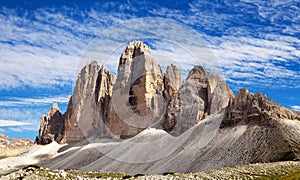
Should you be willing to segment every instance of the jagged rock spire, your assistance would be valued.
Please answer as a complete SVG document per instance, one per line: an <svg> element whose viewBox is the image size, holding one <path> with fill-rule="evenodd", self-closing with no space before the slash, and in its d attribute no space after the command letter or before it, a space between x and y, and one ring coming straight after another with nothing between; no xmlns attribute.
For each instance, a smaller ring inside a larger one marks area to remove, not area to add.
<svg viewBox="0 0 300 180"><path fill-rule="evenodd" d="M75 88L66 113L64 138L63 138L62 142L76 142L86 138L87 137L98 134L101 134L101 136L107 136L107 133L103 123L106 119L107 113L110 96L112 95L112 87L114 76L107 71L102 64L101 68L97 61L93 60L82 69L77 79Z"/></svg>
<svg viewBox="0 0 300 180"><path fill-rule="evenodd" d="M289 119L300 119L299 114L287 109L281 107L275 108L274 104L261 94L251 95L247 90L242 89L235 98L225 81L219 75L210 73L201 66L195 66L189 73L184 84L182 81L180 72L175 65L168 65L165 73L152 57L150 48L141 41L132 41L127 46L120 57L117 77L114 85L114 77L103 65L101 66L94 60L84 66L78 76L72 97L71 96L66 114L61 114L56 103L52 107L41 119L41 127L37 142L41 144L45 144L55 141L62 143L70 143L77 142L91 136L129 138L149 127L161 128L173 135L178 136L208 116L216 114L226 109L226 113L222 126L231 125L243 120L259 120L281 117ZM278 111L278 113L274 115L274 111Z"/></svg>
<svg viewBox="0 0 300 180"><path fill-rule="evenodd" d="M144 129L152 125L158 119L162 116L163 104L160 100L163 100L162 94L164 87L163 78L164 74L159 65L154 60L151 55L151 51L149 47L142 42L138 41L134 41L129 43L123 52L120 58L116 82L113 88L113 92L111 104L112 111L109 116L107 124L109 128L116 136L129 137L135 135Z"/></svg>
<svg viewBox="0 0 300 180"><path fill-rule="evenodd" d="M60 142L62 140L62 136L64 131L64 115L62 115L58 107L58 105L59 104L55 103L51 106L53 107L48 111L46 115L41 117L40 122L40 126L39 135L36 139L36 142L39 144L48 144L54 141Z"/></svg>

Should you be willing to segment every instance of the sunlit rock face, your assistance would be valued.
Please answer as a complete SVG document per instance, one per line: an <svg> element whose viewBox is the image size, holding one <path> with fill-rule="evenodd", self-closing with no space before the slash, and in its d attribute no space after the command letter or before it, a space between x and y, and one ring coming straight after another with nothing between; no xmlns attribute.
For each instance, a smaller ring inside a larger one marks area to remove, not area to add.
<svg viewBox="0 0 300 180"><path fill-rule="evenodd" d="M96 61L92 61L82 68L78 76L74 90L69 102L67 111L63 115L59 110L56 103L48 112L46 116L42 116L39 135L37 138L37 143L42 144L47 144L54 141L61 143L72 143L77 142L92 136L96 137L119 138L124 139L132 137L136 135L147 128L152 127L164 130L174 136L178 136L185 132L199 122L222 111L225 113L223 117L221 127L226 127L234 125L242 121L248 122L253 121L259 121L264 122L270 119L278 118L295 119L300 119L298 113L278 105L261 94L251 94L245 89L240 90L235 98L227 84L220 75L207 72L202 66L195 66L189 73L183 82L179 69L175 65L171 64L166 67L165 71L161 69L160 65L153 59L150 48L142 42L138 41L132 41L127 45L120 58L116 78L102 65L101 67Z"/></svg>
<svg viewBox="0 0 300 180"><path fill-rule="evenodd" d="M70 100L67 111L65 114L64 129L62 143L68 143L77 142L86 138L93 135L99 135L104 137L108 135L103 122L108 115L108 109L109 103L112 93L112 87L114 76L107 70L102 66L101 68L96 61L92 61L83 68L78 76L73 94Z"/></svg>
<svg viewBox="0 0 300 180"><path fill-rule="evenodd" d="M300 116L299 112L294 111L280 105L265 96L264 94L260 93L252 94L254 93L249 93L247 89L243 87L238 93L236 97L232 99L226 110L226 113L221 126L227 127L228 126L233 126L238 123L242 121L247 123L251 123L255 122L262 125L272 125L273 121L272 120L284 119L291 120L300 120Z"/></svg>
<svg viewBox="0 0 300 180"><path fill-rule="evenodd" d="M9 143L9 137L4 134L0 133L0 148L4 148L8 147Z"/></svg>
<svg viewBox="0 0 300 180"><path fill-rule="evenodd" d="M154 60L151 55L150 47L139 41L132 41L124 50L120 58L117 78L113 88L113 92L111 104L111 110L106 124L113 134L122 138L132 137L141 131L156 124L161 119L164 114L164 109L166 105L163 94L164 88L164 74L161 68Z"/></svg>
<svg viewBox="0 0 300 180"><path fill-rule="evenodd" d="M4 150L2 151L5 152L11 150L19 149L23 148L23 149L31 146L35 143L29 139L23 138L12 138L11 142L10 139L10 138L4 134L0 133L0 150Z"/></svg>
<svg viewBox="0 0 300 180"><path fill-rule="evenodd" d="M167 116L166 121L170 125L164 127L165 130L170 131L171 129L171 134L177 136L181 134L196 124L203 119L210 115L217 113L228 106L230 99L234 97L233 93L228 87L227 83L217 74L211 74L204 69L203 67L199 66L195 66L190 72L185 82L180 87L179 91L171 95L172 99L168 107L169 113L173 117Z"/></svg>
<svg viewBox="0 0 300 180"><path fill-rule="evenodd" d="M37 143L45 144L55 141L62 143L71 143L80 141L90 136L126 138L132 137L148 127L162 128L173 135L179 135L208 115L218 112L228 104L229 99L233 96L227 85L218 75L210 74L202 67L198 66L192 69L184 84L180 72L175 65L171 64L167 67L165 73L153 58L151 54L151 50L145 43L138 41L132 41L127 46L120 57L117 75L115 81L113 75L106 69L95 61L91 61L90 63L83 67L78 76L72 97L70 99L67 110L65 114L61 114L59 110L54 107L49 111L47 116L43 116L41 120L41 128Z"/></svg>

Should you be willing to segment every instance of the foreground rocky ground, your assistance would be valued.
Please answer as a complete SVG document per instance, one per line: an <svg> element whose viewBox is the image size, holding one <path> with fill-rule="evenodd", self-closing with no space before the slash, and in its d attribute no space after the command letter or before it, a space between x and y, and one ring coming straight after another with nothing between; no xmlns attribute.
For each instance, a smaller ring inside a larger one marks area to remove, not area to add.
<svg viewBox="0 0 300 180"><path fill-rule="evenodd" d="M265 163L246 165L224 168L216 170L208 170L194 173L184 174L180 174L169 172L167 172L162 175L148 175L138 174L134 175L122 173L86 172L75 170L51 170L47 168L46 169L36 166L28 166L20 170L2 177L1 176L1 180L22 179L46 179L44 180L51 179L300 179L300 162L296 161L285 161L287 162Z"/></svg>

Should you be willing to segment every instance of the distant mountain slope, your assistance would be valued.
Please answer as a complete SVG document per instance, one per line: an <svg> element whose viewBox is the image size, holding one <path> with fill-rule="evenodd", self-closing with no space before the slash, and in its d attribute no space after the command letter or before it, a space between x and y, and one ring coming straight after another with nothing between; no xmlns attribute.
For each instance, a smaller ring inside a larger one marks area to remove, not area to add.
<svg viewBox="0 0 300 180"><path fill-rule="evenodd" d="M0 159L6 158L7 157L16 156L21 153L26 151L28 149L33 145L33 143L30 139L18 138L14 138L10 141L9 137L4 134L0 133Z"/></svg>

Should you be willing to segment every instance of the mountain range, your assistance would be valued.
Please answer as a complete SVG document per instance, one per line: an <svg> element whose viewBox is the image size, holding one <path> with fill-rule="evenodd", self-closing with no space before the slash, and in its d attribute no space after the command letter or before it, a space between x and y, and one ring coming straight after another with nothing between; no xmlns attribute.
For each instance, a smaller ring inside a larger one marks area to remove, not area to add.
<svg viewBox="0 0 300 180"><path fill-rule="evenodd" d="M125 48L119 60L117 74L113 75L104 65L100 65L94 60L84 66L79 73L66 113L60 112L58 105L54 104L47 114L41 117L39 134L36 139L36 143L52 149L55 153L36 163L40 166L55 169L77 169L85 171L92 171L138 173L155 173L172 172L187 173L246 164L285 161L300 161L300 113L280 105L260 93L253 94L243 87L235 96L224 79L220 75L208 72L203 66L196 66L190 70L187 77L183 80L180 71L175 65L171 64L164 71L152 56L150 47L140 41L132 41Z"/></svg>

